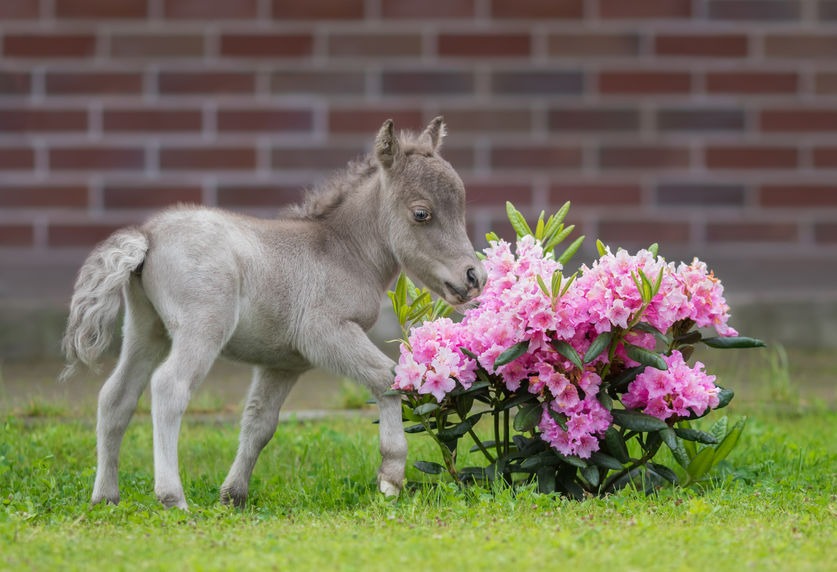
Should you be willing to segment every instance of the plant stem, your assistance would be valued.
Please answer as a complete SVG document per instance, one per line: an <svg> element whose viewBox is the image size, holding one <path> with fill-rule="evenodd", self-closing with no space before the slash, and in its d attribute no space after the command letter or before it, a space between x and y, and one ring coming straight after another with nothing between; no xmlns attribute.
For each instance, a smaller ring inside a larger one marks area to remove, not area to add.
<svg viewBox="0 0 837 572"><path fill-rule="evenodd" d="M495 460L479 438L477 436L472 427L468 432L472 438L477 446L489 462L494 464Z"/></svg>
<svg viewBox="0 0 837 572"><path fill-rule="evenodd" d="M655 456L661 445L661 443L645 453L641 458L636 460L628 467L620 471L609 478L601 488L602 492L609 492L609 490L617 480L637 468L645 464Z"/></svg>

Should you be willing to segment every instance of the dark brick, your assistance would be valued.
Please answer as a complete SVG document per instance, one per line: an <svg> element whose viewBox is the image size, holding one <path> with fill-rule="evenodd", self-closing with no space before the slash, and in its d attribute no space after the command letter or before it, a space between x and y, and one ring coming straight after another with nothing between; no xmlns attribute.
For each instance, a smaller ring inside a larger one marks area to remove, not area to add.
<svg viewBox="0 0 837 572"><path fill-rule="evenodd" d="M798 73L788 72L749 72L736 70L727 72L709 72L706 76L706 90L711 93L746 94L750 95L771 94L791 94L797 91L799 83Z"/></svg>
<svg viewBox="0 0 837 572"><path fill-rule="evenodd" d="M477 181L466 181L467 197L467 205L504 205L507 200L511 201L517 206L531 204L533 195L532 186L525 184L513 184L488 182L483 180Z"/></svg>
<svg viewBox="0 0 837 572"><path fill-rule="evenodd" d="M635 56L639 54L640 48L640 36L635 33L593 33L589 32L579 33L569 32L550 34L547 40L547 48L550 55L560 57L606 57Z"/></svg>
<svg viewBox="0 0 837 572"><path fill-rule="evenodd" d="M145 152L142 148L132 147L98 146L80 146L76 145L68 147L54 147L49 150L49 165L52 170L143 170L145 162Z"/></svg>
<svg viewBox="0 0 837 572"><path fill-rule="evenodd" d="M534 71L494 72L491 79L492 93L499 95L577 95L582 93L584 88L584 79L582 73L574 71Z"/></svg>
<svg viewBox="0 0 837 572"><path fill-rule="evenodd" d="M156 209L175 204L200 204L202 200L202 191L199 186L189 185L178 185L155 183L151 184L130 184L126 185L108 184L104 189L103 193L104 207L110 209Z"/></svg>
<svg viewBox="0 0 837 572"><path fill-rule="evenodd" d="M170 147L161 149L159 162L162 169L167 170L251 170L256 167L256 152L254 148L245 146L235 147L217 146L213 147Z"/></svg>
<svg viewBox="0 0 837 572"><path fill-rule="evenodd" d="M750 145L711 145L705 149L705 162L707 167L715 169L792 169L797 167L798 161L798 152L796 148L787 146L783 147L754 146Z"/></svg>
<svg viewBox="0 0 837 572"><path fill-rule="evenodd" d="M32 0L3 0L0 4L0 22L5 22L12 20L37 19L40 14L40 3Z"/></svg>
<svg viewBox="0 0 837 572"><path fill-rule="evenodd" d="M303 196L302 190L298 188L272 185L226 185L218 188L218 205L227 208L275 208L300 202Z"/></svg>
<svg viewBox="0 0 837 572"><path fill-rule="evenodd" d="M328 20L348 20L364 18L364 0L273 0L272 5L273 18L279 20L313 20L317 21Z"/></svg>
<svg viewBox="0 0 837 572"><path fill-rule="evenodd" d="M204 56L204 37L198 34L126 34L120 33L111 35L110 42L111 55L118 58L188 58Z"/></svg>
<svg viewBox="0 0 837 572"><path fill-rule="evenodd" d="M160 93L167 95L193 95L216 94L251 94L255 92L256 76L251 72L233 72L211 71L203 72L169 71L160 73L157 80Z"/></svg>
<svg viewBox="0 0 837 572"><path fill-rule="evenodd" d="M801 11L801 3L797 0L708 0L708 17L713 20L786 22L791 23L800 19Z"/></svg>
<svg viewBox="0 0 837 572"><path fill-rule="evenodd" d="M428 71L402 72L391 71L383 73L382 82L382 91L388 95L404 95L411 96L444 94L451 95L473 93L475 80L473 73L469 71Z"/></svg>
<svg viewBox="0 0 837 572"><path fill-rule="evenodd" d="M302 109L287 109L252 108L248 109L222 109L217 112L217 127L219 131L230 132L252 132L285 133L303 132L310 131L313 126L313 115L310 110Z"/></svg>
<svg viewBox="0 0 837 572"><path fill-rule="evenodd" d="M53 95L133 95L142 93L143 87L142 74L134 72L92 72L88 71L76 72L56 72L47 72L45 79L45 87L48 94Z"/></svg>
<svg viewBox="0 0 837 572"><path fill-rule="evenodd" d="M716 34L712 35L682 34L672 35L664 34L656 37L654 43L654 51L659 56L694 57L724 58L743 57L747 56L749 52L747 36L742 34Z"/></svg>
<svg viewBox="0 0 837 572"><path fill-rule="evenodd" d="M56 18L67 20L76 19L139 19L144 18L148 15L147 0L53 0Z"/></svg>
<svg viewBox="0 0 837 572"><path fill-rule="evenodd" d="M355 95L364 94L366 87L365 72L362 70L341 72L333 71L288 71L276 72L271 77L271 92L275 94L314 95L326 95L330 94L349 95Z"/></svg>
<svg viewBox="0 0 837 572"><path fill-rule="evenodd" d="M604 19L680 19L689 18L692 14L692 0L644 0L636 2L631 2L623 0L599 0L599 16Z"/></svg>
<svg viewBox="0 0 837 572"><path fill-rule="evenodd" d="M736 243L749 242L759 243L768 242L789 242L798 240L798 230L797 225L790 223L736 222L734 223L708 223L706 229L706 239L711 242L732 242Z"/></svg>
<svg viewBox="0 0 837 572"><path fill-rule="evenodd" d="M815 224L814 229L814 236L817 243L833 244L837 244L837 223L825 222Z"/></svg>
<svg viewBox="0 0 837 572"><path fill-rule="evenodd" d="M365 147L358 145L354 146L340 146L305 148L274 148L271 153L271 166L275 169L325 171L341 169L345 167L348 161L358 158L368 152Z"/></svg>
<svg viewBox="0 0 837 572"><path fill-rule="evenodd" d="M34 230L32 226L27 224L13 223L0 223L0 246L9 247L23 247L32 246L34 241Z"/></svg>
<svg viewBox="0 0 837 572"><path fill-rule="evenodd" d="M529 34L463 34L445 33L439 35L437 51L440 56L467 57L489 57L493 58L516 57L528 57L531 53L531 40Z"/></svg>
<svg viewBox="0 0 837 572"><path fill-rule="evenodd" d="M222 34L220 42L220 52L222 56L229 57L274 58L294 58L308 56L312 53L313 45L313 37L308 34L275 34L252 33L248 34Z"/></svg>
<svg viewBox="0 0 837 572"><path fill-rule="evenodd" d="M617 207L639 206L642 200L642 190L638 185L630 184L594 182L569 183L563 182L551 185L549 192L549 202L554 205L561 204L566 201L571 201L573 208L599 208L606 209Z"/></svg>
<svg viewBox="0 0 837 572"><path fill-rule="evenodd" d="M548 117L549 129L560 133L577 131L584 132L611 131L635 131L639 129L640 122L639 113L636 109L608 109L570 108L562 107L559 109L550 111Z"/></svg>
<svg viewBox="0 0 837 572"><path fill-rule="evenodd" d="M599 149L599 163L602 168L611 169L653 169L684 168L690 166L690 152L688 148L675 146L637 145L628 145L624 146L608 145Z"/></svg>
<svg viewBox="0 0 837 572"><path fill-rule="evenodd" d="M356 133L371 136L383 123L388 118L393 120L397 129L403 128L417 130L423 127L423 120L422 111L415 109L378 106L374 108L352 108L332 107L329 112L329 130L333 133Z"/></svg>
<svg viewBox="0 0 837 572"><path fill-rule="evenodd" d="M829 109L768 109L762 111L760 117L761 130L767 132L832 132L837 130L837 110Z"/></svg>
<svg viewBox="0 0 837 572"><path fill-rule="evenodd" d="M532 19L536 20L567 19L576 20L584 17L584 0L491 0L491 16L500 19Z"/></svg>
<svg viewBox="0 0 837 572"><path fill-rule="evenodd" d="M691 92L691 75L687 72L647 71L605 71L600 73L598 79L598 88L600 93L604 95L616 94L621 95L668 94L683 94Z"/></svg>
<svg viewBox="0 0 837 572"><path fill-rule="evenodd" d="M422 39L419 34L405 33L392 34L388 33L375 33L363 32L361 33L336 33L329 36L328 45L329 56L333 58L356 58L360 56L381 58L418 57L422 52Z"/></svg>
<svg viewBox="0 0 837 572"><path fill-rule="evenodd" d="M28 107L26 108L0 108L0 133L6 134L10 133L59 132L86 131L88 124L86 111L75 109L53 109Z"/></svg>
<svg viewBox="0 0 837 572"><path fill-rule="evenodd" d="M96 223L90 222L83 224L66 224L58 223L50 224L48 228L48 246L59 248L66 247L91 247L103 240L120 228L120 226L107 223Z"/></svg>
<svg viewBox="0 0 837 572"><path fill-rule="evenodd" d="M81 58L90 57L95 53L96 39L93 34L56 34L42 33L24 34L6 33L3 38L3 57L40 58Z"/></svg>
<svg viewBox="0 0 837 572"><path fill-rule="evenodd" d="M0 209L14 208L31 209L86 208L88 204L88 190L86 186L79 186L53 185L48 183L43 185L6 185L0 186Z"/></svg>
<svg viewBox="0 0 837 572"><path fill-rule="evenodd" d="M381 10L383 18L402 19L430 19L434 20L472 18L475 14L475 0L424 0L420 2L413 0L387 0L381 3Z"/></svg>
<svg viewBox="0 0 837 572"><path fill-rule="evenodd" d="M745 120L744 111L737 109L690 109L662 109L657 112L657 128L662 131L742 131L745 126Z"/></svg>
<svg viewBox="0 0 837 572"><path fill-rule="evenodd" d="M482 132L503 133L513 132L526 133L530 132L532 128L532 119L530 111L519 107L507 108L480 108L480 107L465 109L450 107L444 107L440 109L440 113L447 118L448 128L455 134Z"/></svg>
<svg viewBox="0 0 837 572"><path fill-rule="evenodd" d="M4 71L0 70L0 96L25 96L29 94L31 87L31 77L28 72L8 71Z"/></svg>
<svg viewBox="0 0 837 572"><path fill-rule="evenodd" d="M130 109L126 110L105 110L103 114L103 131L120 132L153 133L193 132L202 130L202 115L199 110L185 109Z"/></svg>
<svg viewBox="0 0 837 572"><path fill-rule="evenodd" d="M29 170L34 168L34 153L33 149L26 147L0 147L0 171L13 170Z"/></svg>
<svg viewBox="0 0 837 572"><path fill-rule="evenodd" d="M655 242L663 244L688 243L690 236L689 220L663 222L656 219L622 221L620 220L604 219L599 222L599 238L606 244L617 246L628 246L639 245L646 246Z"/></svg>
<svg viewBox="0 0 837 572"><path fill-rule="evenodd" d="M528 145L524 146L497 146L491 149L491 167L496 170L513 169L556 169L580 166L582 157L581 148L572 146L546 145Z"/></svg>
<svg viewBox="0 0 837 572"><path fill-rule="evenodd" d="M165 0L164 7L165 18L189 20L221 20L252 19L257 17L258 11L258 0Z"/></svg>
<svg viewBox="0 0 837 572"><path fill-rule="evenodd" d="M837 56L837 35L829 34L809 33L811 34L767 34L763 44L766 56L771 59L811 59L833 61Z"/></svg>
<svg viewBox="0 0 837 572"><path fill-rule="evenodd" d="M760 204L765 207L772 208L810 208L814 209L825 208L837 208L837 185L784 184L769 184L761 186L760 193Z"/></svg>
<svg viewBox="0 0 837 572"><path fill-rule="evenodd" d="M656 191L657 203L662 206L707 207L744 207L746 189L742 185L728 184L694 183L663 183L658 186Z"/></svg>

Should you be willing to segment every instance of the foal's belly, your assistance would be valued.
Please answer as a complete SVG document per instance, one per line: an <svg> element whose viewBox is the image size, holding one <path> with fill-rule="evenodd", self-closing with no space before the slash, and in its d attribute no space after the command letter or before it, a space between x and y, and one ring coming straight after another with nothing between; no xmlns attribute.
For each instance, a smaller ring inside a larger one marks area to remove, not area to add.
<svg viewBox="0 0 837 572"><path fill-rule="evenodd" d="M222 356L229 359L259 366L291 370L300 372L310 369L311 365L304 357L291 347L284 344L266 343L264 339L257 339L244 332L236 332L221 352Z"/></svg>

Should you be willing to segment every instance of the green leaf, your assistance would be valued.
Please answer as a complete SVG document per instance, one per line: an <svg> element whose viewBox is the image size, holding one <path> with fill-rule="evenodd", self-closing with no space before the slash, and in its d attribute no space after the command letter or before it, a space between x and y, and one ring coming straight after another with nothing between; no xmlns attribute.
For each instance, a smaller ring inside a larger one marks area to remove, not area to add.
<svg viewBox="0 0 837 572"><path fill-rule="evenodd" d="M562 340L553 340L550 344L557 352L570 361L579 369L583 369L583 364L581 358L575 349L568 343Z"/></svg>
<svg viewBox="0 0 837 572"><path fill-rule="evenodd" d="M597 251L600 257L606 256L607 252L607 248L605 244L599 239L597 239L596 244Z"/></svg>
<svg viewBox="0 0 837 572"><path fill-rule="evenodd" d="M464 347L459 347L460 352L467 357L473 360L478 362L478 357L472 352L468 349Z"/></svg>
<svg viewBox="0 0 837 572"><path fill-rule="evenodd" d="M599 469L595 466L591 465L581 469L581 473L584 478L589 482L592 487L598 487L600 480Z"/></svg>
<svg viewBox="0 0 837 572"><path fill-rule="evenodd" d="M567 424L566 424L568 417L564 414L556 411L550 407L547 407L547 413L556 423L564 432L568 431Z"/></svg>
<svg viewBox="0 0 837 572"><path fill-rule="evenodd" d="M557 467L561 461L553 451L545 451L534 456L528 457L521 462L520 469L527 471L533 472L543 467Z"/></svg>
<svg viewBox="0 0 837 572"><path fill-rule="evenodd" d="M732 430L728 433L717 447L715 447L715 462L717 463L726 458L736 445L744 429L746 422L746 418L740 420L734 425Z"/></svg>
<svg viewBox="0 0 837 572"><path fill-rule="evenodd" d="M595 338L588 349L585 353L583 359L584 364L589 363L596 359L602 352L609 348L613 337L613 333L609 331L607 332L603 332Z"/></svg>
<svg viewBox="0 0 837 572"><path fill-rule="evenodd" d="M674 431L678 437L688 441L692 441L704 444L717 444L718 440L710 434L703 431L685 428L675 428Z"/></svg>
<svg viewBox="0 0 837 572"><path fill-rule="evenodd" d="M437 434L442 441L449 441L457 439L463 436L472 428L480 416L474 416L476 417L471 417L451 427L439 430Z"/></svg>
<svg viewBox="0 0 837 572"><path fill-rule="evenodd" d="M528 432L535 428L541 419L543 410L540 403L536 402L520 408L514 418L513 422L513 426L516 431L523 432Z"/></svg>
<svg viewBox="0 0 837 572"><path fill-rule="evenodd" d="M597 398L599 402L606 410L611 411L613 407L613 400L605 391L601 391L597 394Z"/></svg>
<svg viewBox="0 0 837 572"><path fill-rule="evenodd" d="M665 422L657 418L637 411L627 410L620 410L614 409L611 412L615 424L627 429L640 432L645 432L658 431L667 427Z"/></svg>
<svg viewBox="0 0 837 572"><path fill-rule="evenodd" d="M653 367L660 370L667 370L668 366L661 356L655 352L650 351L640 347L626 343L624 344L627 355L633 360L641 364Z"/></svg>
<svg viewBox="0 0 837 572"><path fill-rule="evenodd" d="M658 243L654 243L649 246L647 250L651 253L655 259L658 255L659 246Z"/></svg>
<svg viewBox="0 0 837 572"><path fill-rule="evenodd" d="M413 412L415 415L420 417L425 416L436 411L440 408L438 403L431 402L420 405L413 409Z"/></svg>
<svg viewBox="0 0 837 572"><path fill-rule="evenodd" d="M542 210L540 214L536 225L535 236L536 239L542 241L544 237L544 230L545 226L544 221L545 212Z"/></svg>
<svg viewBox="0 0 837 572"><path fill-rule="evenodd" d="M444 471L444 467L440 464L435 462L421 461L417 461L413 463L413 464L416 469L427 474L439 474Z"/></svg>
<svg viewBox="0 0 837 572"><path fill-rule="evenodd" d="M568 201L564 203L554 215L555 219L555 224L559 224L563 222L567 215L570 209L571 203Z"/></svg>
<svg viewBox="0 0 837 572"><path fill-rule="evenodd" d="M506 212L509 220L518 237L524 237L522 236L532 235L531 229L523 216L514 206L511 202L507 201L506 204Z"/></svg>
<svg viewBox="0 0 837 572"><path fill-rule="evenodd" d="M499 242L500 240L499 236L494 232L490 232L486 233L485 237L487 242L490 243L495 242Z"/></svg>
<svg viewBox="0 0 837 572"><path fill-rule="evenodd" d="M676 438L676 434L672 428L668 427L660 430L659 434L661 438L669 448L669 449L673 451L678 448L678 443Z"/></svg>
<svg viewBox="0 0 837 572"><path fill-rule="evenodd" d="M662 345L667 346L670 344L671 340L663 333L655 327L650 324L646 322L639 322L632 327L630 331L640 331L640 332L653 334L655 337Z"/></svg>
<svg viewBox="0 0 837 572"><path fill-rule="evenodd" d="M701 332L694 330L675 337L673 341L679 344L694 344L701 341L702 337Z"/></svg>
<svg viewBox="0 0 837 572"><path fill-rule="evenodd" d="M561 285L563 278L561 271L555 271L551 278L551 287L552 297L554 298L560 294L561 289Z"/></svg>
<svg viewBox="0 0 837 572"><path fill-rule="evenodd" d="M536 279L539 287L544 294L547 298L551 298L552 294L548 288L540 275L536 275Z"/></svg>
<svg viewBox="0 0 837 572"><path fill-rule="evenodd" d="M622 463L627 463L630 459L627 447L624 439L619 431L615 428L611 426L605 431L605 443L610 454Z"/></svg>
<svg viewBox="0 0 837 572"><path fill-rule="evenodd" d="M527 340L518 343L502 352L497 358L494 363L494 369L496 369L511 362L524 354L527 350L530 342Z"/></svg>
<svg viewBox="0 0 837 572"><path fill-rule="evenodd" d="M586 237L586 235L582 235L573 241L557 259L560 264L564 267L567 265L572 258L578 251Z"/></svg>
<svg viewBox="0 0 837 572"><path fill-rule="evenodd" d="M679 465L681 465L684 469L688 466L691 461L691 458L688 454L682 443L678 441L676 449L671 449L673 456Z"/></svg>
<svg viewBox="0 0 837 572"><path fill-rule="evenodd" d="M702 478L712 467L715 456L715 450L709 446L703 449L694 457L686 468L688 474L692 481L696 481Z"/></svg>
<svg viewBox="0 0 837 572"><path fill-rule="evenodd" d="M593 463L601 467L613 470L621 470L624 466L614 457L598 451L595 452L591 453L590 460Z"/></svg>
<svg viewBox="0 0 837 572"><path fill-rule="evenodd" d="M523 404L536 399L535 395L528 393L523 393L506 399L499 404L497 411L504 411Z"/></svg>
<svg viewBox="0 0 837 572"><path fill-rule="evenodd" d="M553 250L559 244L571 234L575 228L575 225L571 225L565 228L561 228L544 246L544 252L549 252Z"/></svg>
<svg viewBox="0 0 837 572"><path fill-rule="evenodd" d="M720 388L720 391L718 395L719 403L716 409L720 409L727 406L730 403L734 396L734 392L732 389L724 388Z"/></svg>
<svg viewBox="0 0 837 572"><path fill-rule="evenodd" d="M574 282L579 272L575 272L567 281L561 290L560 295L563 296Z"/></svg>
<svg viewBox="0 0 837 572"><path fill-rule="evenodd" d="M656 463L649 463L648 468L666 480L673 484L678 484L679 480L676 474L669 468L663 465Z"/></svg>
<svg viewBox="0 0 837 572"><path fill-rule="evenodd" d="M631 277L635 284L637 288L637 290L640 295L642 302L647 304L650 300L646 299L644 290L642 282L638 275L631 270Z"/></svg>
<svg viewBox="0 0 837 572"><path fill-rule="evenodd" d="M662 267L659 272L656 280L653 287L652 296L656 296L659 292L661 285L664 273L665 267Z"/></svg>
<svg viewBox="0 0 837 572"><path fill-rule="evenodd" d="M643 365L627 369L614 376L608 380L612 389L619 392L623 392L627 387L640 373L644 371L647 366Z"/></svg>
<svg viewBox="0 0 837 572"><path fill-rule="evenodd" d="M708 432L719 442L724 438L727 432L728 424L728 420L727 416L723 416L713 423Z"/></svg>
<svg viewBox="0 0 837 572"><path fill-rule="evenodd" d="M415 434L420 433L426 431L426 427L422 424L416 424L404 428L405 433L410 434Z"/></svg>
<svg viewBox="0 0 837 572"><path fill-rule="evenodd" d="M709 338L703 338L701 341L708 346L720 349L732 349L749 348L766 347L766 344L762 340L748 337L711 337Z"/></svg>
<svg viewBox="0 0 837 572"><path fill-rule="evenodd" d="M584 460L576 456L567 456L557 452L553 450L554 455L562 462L575 467L579 468L583 468L589 465L584 461Z"/></svg>
<svg viewBox="0 0 837 572"><path fill-rule="evenodd" d="M649 302L653 299L654 291L653 293L654 288L653 284L641 268L638 268L638 272L640 279L642 283L642 289L643 301Z"/></svg>

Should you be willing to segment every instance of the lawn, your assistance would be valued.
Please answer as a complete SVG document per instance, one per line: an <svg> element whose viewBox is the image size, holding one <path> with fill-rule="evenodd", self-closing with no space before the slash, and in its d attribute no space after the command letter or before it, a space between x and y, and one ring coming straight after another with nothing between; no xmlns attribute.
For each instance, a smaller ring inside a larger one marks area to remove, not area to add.
<svg viewBox="0 0 837 572"><path fill-rule="evenodd" d="M666 488L649 497L631 490L578 502L521 490L474 488L462 490L409 468L410 487L395 501L377 495L373 483L377 462L377 428L369 415L337 416L311 421L292 419L282 422L255 469L248 508L240 511L218 505L218 490L235 453L238 426L230 415L187 415L181 437L181 467L191 512L161 509L153 495L151 427L147 414L141 411L128 430L122 452L120 506L88 506L96 462L93 415L64 408L6 412L0 422L0 570L89 570L104 567L115 570L388 569L449 570L558 568L588 570L837 570L837 499L835 495L837 414L830 403L795 397L789 382L773 378L764 399L743 399L724 410L732 422L747 415L747 427L739 445L704 488ZM410 461L435 458L431 444L419 435L410 437ZM793 407L780 407L769 395L793 402Z"/></svg>

